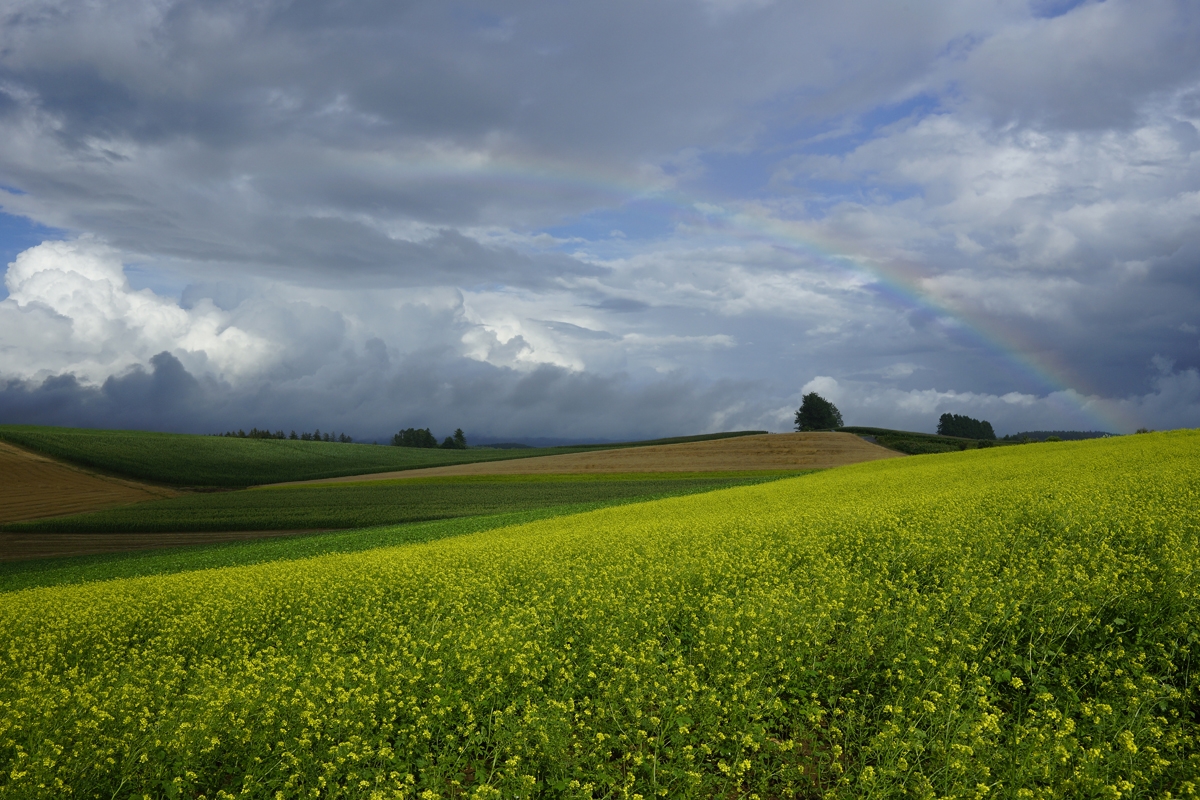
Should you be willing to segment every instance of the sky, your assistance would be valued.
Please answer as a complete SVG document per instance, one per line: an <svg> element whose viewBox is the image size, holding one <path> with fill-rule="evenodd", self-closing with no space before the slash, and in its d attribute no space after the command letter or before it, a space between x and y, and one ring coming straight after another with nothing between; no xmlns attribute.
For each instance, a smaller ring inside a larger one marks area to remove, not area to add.
<svg viewBox="0 0 1200 800"><path fill-rule="evenodd" d="M1200 6L1192 0L933 0L809 3L762 0L650 0L585 3L430 0L6 0L0 13L0 422L210 433L239 428L339 430L366 441L409 427L430 427L439 438L461 426L470 440L614 440L749 429L789 431L803 394L814 391L838 405L847 424L933 432L943 412L988 419L999 432L1200 427Z"/></svg>

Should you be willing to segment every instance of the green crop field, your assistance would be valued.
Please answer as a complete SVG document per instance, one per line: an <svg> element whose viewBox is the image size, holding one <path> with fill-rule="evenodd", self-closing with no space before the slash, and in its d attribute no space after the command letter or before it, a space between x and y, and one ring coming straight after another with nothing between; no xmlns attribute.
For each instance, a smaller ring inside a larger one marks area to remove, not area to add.
<svg viewBox="0 0 1200 800"><path fill-rule="evenodd" d="M1013 443L999 440L979 440L872 427L850 426L837 429L840 431L869 436L882 446L910 455L917 455L954 452L963 450L1008 445Z"/></svg>
<svg viewBox="0 0 1200 800"><path fill-rule="evenodd" d="M242 487L262 484L346 476L442 465L499 460L622 447L723 438L762 432L749 431L609 445L503 450L480 448L449 450L306 441L247 439L162 433L4 425L0 427L0 439L63 460L116 475L172 486Z"/></svg>
<svg viewBox="0 0 1200 800"><path fill-rule="evenodd" d="M180 532L354 528L477 515L487 515L574 504L684 494L779 478L790 473L693 473L442 477L252 489L232 492L202 493L83 514L0 525L2 531L87 533Z"/></svg>
<svg viewBox="0 0 1200 800"><path fill-rule="evenodd" d="M29 560L0 562L0 593L43 587L264 563L271 561L304 559L331 553L348 553L464 535L632 502L638 502L639 498L616 498L601 502L545 507L516 512L451 518L427 522L216 543L175 546L166 548Z"/></svg>
<svg viewBox="0 0 1200 800"><path fill-rule="evenodd" d="M1200 674L1196 660L1200 629L1200 432L1177 432L871 462L769 483L592 511L416 544L240 566L25 590L0 595L0 797L570 797L866 797L1161 798L1194 796L1200 788Z"/></svg>

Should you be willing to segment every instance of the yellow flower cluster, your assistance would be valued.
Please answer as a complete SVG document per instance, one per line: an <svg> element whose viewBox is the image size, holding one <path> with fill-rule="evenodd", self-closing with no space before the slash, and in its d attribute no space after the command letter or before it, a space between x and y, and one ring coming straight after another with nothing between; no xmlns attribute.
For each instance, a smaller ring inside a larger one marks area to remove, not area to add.
<svg viewBox="0 0 1200 800"><path fill-rule="evenodd" d="M864 464L770 484L615 508L427 544L282 562L0 594L0 797L377 798L642 797L1187 797L1200 786L1197 710L1200 706L1200 432L1177 432L1085 442L992 449Z"/></svg>

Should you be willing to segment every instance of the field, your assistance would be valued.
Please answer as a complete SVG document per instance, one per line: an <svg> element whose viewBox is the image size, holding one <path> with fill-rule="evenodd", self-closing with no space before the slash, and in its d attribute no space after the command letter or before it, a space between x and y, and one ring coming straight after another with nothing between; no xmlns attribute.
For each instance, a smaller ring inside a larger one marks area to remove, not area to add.
<svg viewBox="0 0 1200 800"><path fill-rule="evenodd" d="M521 458L539 455L641 445L637 443L556 448L505 450L487 449L449 450L285 440L244 439L135 431L119 431L0 425L0 440L65 461L109 474L171 486L240 488L253 485L409 469L438 465ZM733 432L665 441L701 440L734 436L755 432Z"/></svg>
<svg viewBox="0 0 1200 800"><path fill-rule="evenodd" d="M714 440L527 458L517 461L471 464L429 468L417 473L384 473L373 477L377 479L404 479L418 476L517 475L553 474L602 475L607 473L737 471L789 470L793 471L823 469L874 460L896 458L899 454L850 434L821 432L761 435L752 435ZM330 483L353 479L336 478L323 481Z"/></svg>
<svg viewBox="0 0 1200 800"><path fill-rule="evenodd" d="M501 514L451 518L421 523L327 532L298 532L292 535L261 537L254 533L220 535L204 534L129 534L125 535L61 534L74 540L78 550L67 556L57 549L42 558L0 561L0 593L43 587L264 563L269 561L296 560L332 553L347 553L458 536L637 501L618 499L602 502L548 507ZM42 543L57 538L36 534L0 534L0 541L6 536L25 536ZM122 535L130 542L118 541ZM112 538L112 546L103 546Z"/></svg>
<svg viewBox="0 0 1200 800"><path fill-rule="evenodd" d="M563 475L416 478L400 480L271 487L229 492L195 494L97 512L30 521L0 526L3 532L122 533L268 531L355 528L485 514L493 514L575 504L682 494L780 478L790 473L609 474L601 477Z"/></svg>
<svg viewBox="0 0 1200 800"><path fill-rule="evenodd" d="M76 513L173 496L176 492L94 474L0 442L0 524L55 514Z"/></svg>
<svg viewBox="0 0 1200 800"><path fill-rule="evenodd" d="M946 453L979 448L1005 445L1014 443L1000 440L991 440L985 441L954 437L870 427L845 427L838 430L850 433L868 436L880 445L899 452L911 455Z"/></svg>
<svg viewBox="0 0 1200 800"><path fill-rule="evenodd" d="M1178 432L880 461L759 485L615 507L399 547L12 592L0 596L0 797L78 797L669 797L1182 797L1200 789L1198 732L1200 605L1200 433Z"/></svg>

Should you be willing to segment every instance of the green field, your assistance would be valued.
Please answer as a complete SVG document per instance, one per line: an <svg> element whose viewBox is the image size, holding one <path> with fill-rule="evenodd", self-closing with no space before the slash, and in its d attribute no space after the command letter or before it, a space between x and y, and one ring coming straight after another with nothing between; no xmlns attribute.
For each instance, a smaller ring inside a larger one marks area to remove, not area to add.
<svg viewBox="0 0 1200 800"><path fill-rule="evenodd" d="M263 488L229 492L203 493L82 514L1 525L2 531L92 533L183 532L357 528L468 516L497 514L561 506L684 494L776 479L794 473L665 473L655 474L463 476Z"/></svg>
<svg viewBox="0 0 1200 800"><path fill-rule="evenodd" d="M639 500L620 498L603 502L539 508L530 510L352 530L343 530L218 543L112 553L18 561L0 562L0 593L43 587L257 564L273 561L296 560L333 553L349 553L392 546L425 542L517 525L538 520L589 511Z"/></svg>
<svg viewBox="0 0 1200 800"><path fill-rule="evenodd" d="M839 428L839 431L872 437L879 445L910 455L916 455L944 453L1012 444L998 440L979 440L871 427L852 426Z"/></svg>
<svg viewBox="0 0 1200 800"><path fill-rule="evenodd" d="M1200 432L1178 432L872 462L769 483L605 509L415 544L232 567L34 589L0 594L0 797L82 797L755 797L1160 798L1193 796L1200 787L1200 579Z"/></svg>
<svg viewBox="0 0 1200 800"><path fill-rule="evenodd" d="M727 433L607 445L505 450L482 448L450 450L286 440L246 439L166 433L0 425L0 439L65 461L117 475L169 486L239 488L253 485L355 475L443 465L530 457L601 449L713 439L761 433L757 431Z"/></svg>

